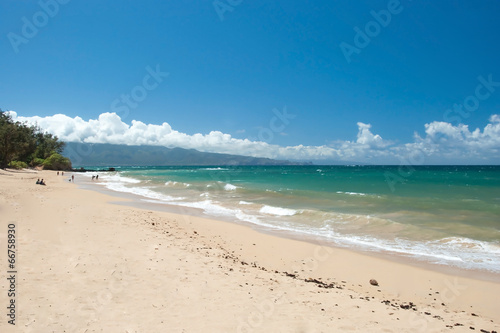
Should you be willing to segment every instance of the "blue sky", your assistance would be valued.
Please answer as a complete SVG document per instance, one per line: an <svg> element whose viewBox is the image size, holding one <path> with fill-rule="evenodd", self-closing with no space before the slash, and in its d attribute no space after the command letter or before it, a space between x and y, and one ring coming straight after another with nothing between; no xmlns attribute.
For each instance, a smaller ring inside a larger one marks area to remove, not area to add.
<svg viewBox="0 0 500 333"><path fill-rule="evenodd" d="M176 146L203 150L290 159L302 159L327 162L401 163L416 154L424 156L418 163L500 163L500 112L500 26L498 1L305 1L283 0L274 1L222 0L184 1L3 0L0 4L0 74L0 108L13 111L17 119L36 123L66 140ZM452 107L469 102L468 110Z"/></svg>

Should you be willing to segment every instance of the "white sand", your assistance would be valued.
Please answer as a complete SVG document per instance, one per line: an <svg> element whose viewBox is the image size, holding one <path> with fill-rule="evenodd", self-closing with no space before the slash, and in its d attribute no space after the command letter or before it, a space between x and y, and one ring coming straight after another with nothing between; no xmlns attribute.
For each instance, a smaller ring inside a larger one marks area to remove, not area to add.
<svg viewBox="0 0 500 333"><path fill-rule="evenodd" d="M36 173L0 171L0 276L0 308L4 309L0 321L0 332L346 332L463 332L500 330L500 283L446 274L344 250L262 234L244 226L218 221L111 204L116 199L99 193L80 189L74 184L67 182L68 174L62 177L48 171ZM16 326L8 325L7 232L9 223L16 224L17 245ZM306 282L311 277L335 288L320 288L316 282ZM416 309L404 309L399 306L413 301ZM44 178L48 186L35 185L36 178ZM380 283L378 287L368 284L373 277Z"/></svg>

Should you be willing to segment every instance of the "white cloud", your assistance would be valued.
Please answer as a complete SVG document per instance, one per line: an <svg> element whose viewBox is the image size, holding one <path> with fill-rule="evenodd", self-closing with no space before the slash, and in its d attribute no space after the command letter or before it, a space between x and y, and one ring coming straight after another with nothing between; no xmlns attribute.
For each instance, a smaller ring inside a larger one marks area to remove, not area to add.
<svg viewBox="0 0 500 333"><path fill-rule="evenodd" d="M116 113L103 113L98 118L86 121L79 117L72 118L62 114L43 117L19 117L16 112L10 111L14 120L36 124L46 131L58 136L61 140L71 142L102 143L137 145L156 145L196 149L201 151L244 155L280 159L326 161L345 161L354 162L400 164L417 163L412 161L418 155L418 164L447 163L479 163L500 163L500 115L492 115L483 130L477 129L470 131L467 125L454 126L449 123L436 121L425 125L425 137L415 134L415 142L400 144L385 140L380 135L371 133L371 125L358 122L357 141L336 141L330 145L314 146L290 146L284 147L260 141L253 141L246 139L238 139L219 131L213 131L207 134L198 133L191 135L174 130L166 121L162 125L148 124L133 119L130 125L123 122Z"/></svg>
<svg viewBox="0 0 500 333"><path fill-rule="evenodd" d="M372 134L370 130L371 126L370 124L365 124L361 122L357 123L359 129L356 142L362 145L366 145L373 148L382 148L387 146L391 143L385 142L380 135L376 135Z"/></svg>

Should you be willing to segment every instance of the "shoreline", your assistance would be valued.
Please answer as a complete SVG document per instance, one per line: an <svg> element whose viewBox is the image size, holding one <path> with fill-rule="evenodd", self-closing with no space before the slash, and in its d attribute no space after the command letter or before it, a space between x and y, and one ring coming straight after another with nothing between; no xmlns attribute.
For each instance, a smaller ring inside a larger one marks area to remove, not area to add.
<svg viewBox="0 0 500 333"><path fill-rule="evenodd" d="M81 188L50 171L6 174L0 170L0 207L5 217L0 236L4 241L8 222L16 222L19 232L19 302L18 323L26 332L49 328L56 330L72 328L75 332L103 329L108 332L147 332L151 331L196 332L202 330L226 332L287 332L300 330L306 332L354 331L449 332L470 331L470 327L492 332L500 326L497 307L500 284L461 276L446 274L355 252L267 234L239 224L183 214L178 214L116 204L116 197ZM0 301L5 304L6 279L2 277ZM47 186L34 185L37 177L46 179ZM379 286L370 285L369 279L377 279ZM5 254L0 264L6 268Z"/></svg>
<svg viewBox="0 0 500 333"><path fill-rule="evenodd" d="M194 208L165 203L144 197L137 194L117 191L106 188L102 183L89 181L85 176L77 175L80 179L79 188L86 189L125 200L112 202L113 204L130 206L141 209L149 209L161 212L173 213L232 223L250 228L260 233L266 234L277 237L310 243L314 245L325 246L361 254L416 267L445 274L454 275L491 282L500 284L500 273L493 272L488 270L474 269L469 269L445 264L435 263L408 255L387 250L374 251L354 246L350 247L341 245L315 236L303 233L285 230L275 229L261 225L221 216L216 217L208 215L198 208Z"/></svg>

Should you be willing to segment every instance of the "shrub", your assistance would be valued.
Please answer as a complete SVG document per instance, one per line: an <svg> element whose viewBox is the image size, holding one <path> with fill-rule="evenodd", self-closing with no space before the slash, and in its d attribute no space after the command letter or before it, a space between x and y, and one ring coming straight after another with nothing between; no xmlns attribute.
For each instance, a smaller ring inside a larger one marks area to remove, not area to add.
<svg viewBox="0 0 500 333"><path fill-rule="evenodd" d="M50 156L43 162L44 168L44 169L51 170L70 170L72 166L71 165L71 161L68 159L57 153L55 153Z"/></svg>
<svg viewBox="0 0 500 333"><path fill-rule="evenodd" d="M40 166L44 165L44 159L38 158L34 158L30 163L31 166L34 167Z"/></svg>
<svg viewBox="0 0 500 333"><path fill-rule="evenodd" d="M9 167L15 169L21 169L26 168L28 167L27 163L26 163L22 161L11 161L8 166Z"/></svg>

